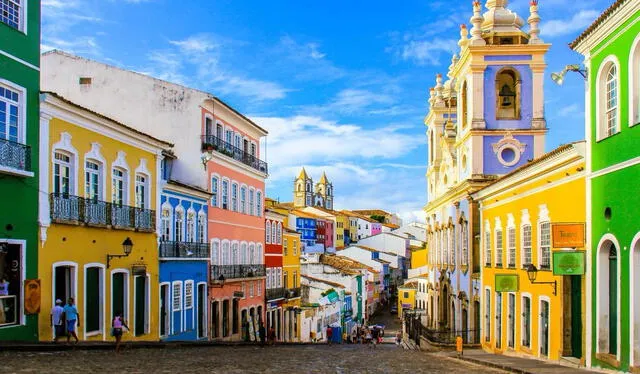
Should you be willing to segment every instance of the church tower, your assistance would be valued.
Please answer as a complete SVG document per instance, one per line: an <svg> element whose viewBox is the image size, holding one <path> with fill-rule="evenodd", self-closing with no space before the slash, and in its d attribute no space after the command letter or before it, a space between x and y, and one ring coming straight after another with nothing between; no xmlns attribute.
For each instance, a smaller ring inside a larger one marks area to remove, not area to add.
<svg viewBox="0 0 640 374"><path fill-rule="evenodd" d="M304 207L313 205L313 183L312 179L308 176L304 167L303 167L298 177L294 181L294 207Z"/></svg>
<svg viewBox="0 0 640 374"><path fill-rule="evenodd" d="M315 188L314 205L322 207L326 209L333 210L333 188L332 184L328 179L324 171L319 181L316 185Z"/></svg>

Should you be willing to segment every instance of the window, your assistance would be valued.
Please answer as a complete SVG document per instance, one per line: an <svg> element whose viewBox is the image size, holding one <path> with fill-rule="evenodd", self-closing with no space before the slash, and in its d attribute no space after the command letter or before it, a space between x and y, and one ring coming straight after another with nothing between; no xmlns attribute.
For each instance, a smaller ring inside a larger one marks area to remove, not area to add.
<svg viewBox="0 0 640 374"><path fill-rule="evenodd" d="M266 287L267 289L271 289L273 287L271 286L272 282L271 278L272 276L272 268L267 268L266 271Z"/></svg>
<svg viewBox="0 0 640 374"><path fill-rule="evenodd" d="M22 4L23 0L0 0L0 21L18 30L23 31L24 25L24 8Z"/></svg>
<svg viewBox="0 0 640 374"><path fill-rule="evenodd" d="M240 211L241 213L246 214L246 200L247 188L244 186L242 186L240 190Z"/></svg>
<svg viewBox="0 0 640 374"><path fill-rule="evenodd" d="M233 131L231 130L226 130L225 135L225 141L230 145L234 144L233 143L232 141L233 137Z"/></svg>
<svg viewBox="0 0 640 374"><path fill-rule="evenodd" d="M277 271L277 287L280 288L282 287L282 268L278 268Z"/></svg>
<svg viewBox="0 0 640 374"><path fill-rule="evenodd" d="M289 272L285 271L283 273L283 286L284 288L288 288L288 273Z"/></svg>
<svg viewBox="0 0 640 374"><path fill-rule="evenodd" d="M495 261L496 267L502 267L503 255L503 236L502 229L496 229L495 235L496 239L496 259Z"/></svg>
<svg viewBox="0 0 640 374"><path fill-rule="evenodd" d="M255 251L255 246L252 242L250 245L249 243L249 254L248 263L251 264L256 264Z"/></svg>
<svg viewBox="0 0 640 374"><path fill-rule="evenodd" d="M182 207L178 207L175 212L175 241L180 242L182 242L184 237L183 238L184 225L183 227L184 221L184 211Z"/></svg>
<svg viewBox="0 0 640 374"><path fill-rule="evenodd" d="M540 262L540 269L550 269L550 247L551 243L550 222L542 222L540 225L540 255L541 253Z"/></svg>
<svg viewBox="0 0 640 374"><path fill-rule="evenodd" d="M240 258L240 263L243 264L247 264L247 243L241 243Z"/></svg>
<svg viewBox="0 0 640 374"><path fill-rule="evenodd" d="M135 207L143 209L147 209L147 194L148 188L147 184L149 179L145 176L138 174L136 175L135 194L136 196Z"/></svg>
<svg viewBox="0 0 640 374"><path fill-rule="evenodd" d="M204 213L200 212L198 216L198 229L197 227L198 234L198 238L200 243L206 243L206 217Z"/></svg>
<svg viewBox="0 0 640 374"><path fill-rule="evenodd" d="M469 248L468 243L468 222L464 220L461 226L461 240L462 250L461 257L462 265L464 266L468 266L469 251L468 248Z"/></svg>
<svg viewBox="0 0 640 374"><path fill-rule="evenodd" d="M597 101L596 106L597 120L596 137L598 141L613 135L620 131L620 105L619 101L620 97L620 86L618 64L617 58L613 56L609 56L601 63L597 77L597 86L596 93ZM631 117L628 122L632 122Z"/></svg>
<svg viewBox="0 0 640 374"><path fill-rule="evenodd" d="M59 152L55 152L54 159L54 174L53 193L58 194L67 195L71 193L71 158L69 155Z"/></svg>
<svg viewBox="0 0 640 374"><path fill-rule="evenodd" d="M282 225L279 221L277 229L277 244L282 244Z"/></svg>
<svg viewBox="0 0 640 374"><path fill-rule="evenodd" d="M485 341L489 342L491 339L491 292L489 289L485 289Z"/></svg>
<svg viewBox="0 0 640 374"><path fill-rule="evenodd" d="M256 284L257 292L257 296L261 296L262 294L262 285L261 281L257 281Z"/></svg>
<svg viewBox="0 0 640 374"><path fill-rule="evenodd" d="M223 241L222 246L222 265L230 265L230 243L228 242Z"/></svg>
<svg viewBox="0 0 640 374"><path fill-rule="evenodd" d="M293 254L296 255L297 255L297 240L293 240Z"/></svg>
<svg viewBox="0 0 640 374"><path fill-rule="evenodd" d="M515 267L516 247L516 241L515 234L516 232L515 227L509 227L507 233L508 256L508 267L513 268Z"/></svg>
<svg viewBox="0 0 640 374"><path fill-rule="evenodd" d="M162 208L161 219L161 241L170 241L171 237L171 211L169 206L165 206Z"/></svg>
<svg viewBox="0 0 640 374"><path fill-rule="evenodd" d="M235 136L235 142L234 146L238 149L241 149L241 145L242 139L240 135L241 134L236 133Z"/></svg>
<svg viewBox="0 0 640 374"><path fill-rule="evenodd" d="M228 202L229 183L227 180L223 180L222 183L222 208L225 209L229 209Z"/></svg>
<svg viewBox="0 0 640 374"><path fill-rule="evenodd" d="M265 235L265 240L266 244L271 244L271 222L269 221L266 222Z"/></svg>
<svg viewBox="0 0 640 374"><path fill-rule="evenodd" d="M455 267L456 263L456 238L457 232L455 224L454 226L449 228L448 231L449 238L450 258L450 265Z"/></svg>
<svg viewBox="0 0 640 374"><path fill-rule="evenodd" d="M461 125L462 129L465 129L468 123L468 91L467 82L465 81L462 86L461 99L461 110L462 114L461 121Z"/></svg>
<svg viewBox="0 0 640 374"><path fill-rule="evenodd" d="M254 297L254 282L250 281L249 284L249 297Z"/></svg>
<svg viewBox="0 0 640 374"><path fill-rule="evenodd" d="M187 214L187 218L186 237L186 242L194 242L195 240L195 212L191 210L189 210Z"/></svg>
<svg viewBox="0 0 640 374"><path fill-rule="evenodd" d="M630 72L629 77L629 91L630 101L629 106L630 108L629 125L632 126L640 123L640 34L634 42L634 46L631 50L631 56L629 60L629 68Z"/></svg>
<svg viewBox="0 0 640 374"><path fill-rule="evenodd" d="M213 265L220 265L220 244L218 240L213 240L212 242L211 255L211 261Z"/></svg>
<svg viewBox="0 0 640 374"><path fill-rule="evenodd" d="M237 242L233 242L235 243L232 243L231 262L231 264L236 265L238 264L239 258L239 245Z"/></svg>
<svg viewBox="0 0 640 374"><path fill-rule="evenodd" d="M254 191L255 190L251 189L249 191L249 213L250 215L254 215Z"/></svg>
<svg viewBox="0 0 640 374"><path fill-rule="evenodd" d="M211 181L211 189L212 193L211 202L211 206L216 207L218 206L218 185L219 181L217 177L213 177Z"/></svg>
<svg viewBox="0 0 640 374"><path fill-rule="evenodd" d="M185 309L188 309L193 308L193 283L192 281L189 281L185 282L185 299L184 301L185 305Z"/></svg>
<svg viewBox="0 0 640 374"><path fill-rule="evenodd" d="M495 89L496 97L496 119L509 119L514 120L520 118L520 80L517 70L510 68L506 68L497 73L496 79L496 85Z"/></svg>
<svg viewBox="0 0 640 374"><path fill-rule="evenodd" d="M277 226L276 222L273 222L271 226L271 243L273 244L277 244L277 236L276 234L277 230Z"/></svg>
<svg viewBox="0 0 640 374"><path fill-rule="evenodd" d="M20 124L21 120L20 116L21 114L19 109L21 96L16 90L14 90L0 86L0 140L8 140L14 142L21 142ZM6 0L1 0L3 5L0 7L3 7ZM0 18L3 13L0 9Z"/></svg>
<svg viewBox="0 0 640 374"><path fill-rule="evenodd" d="M175 312L181 311L182 304L181 302L182 284L178 282L177 282L173 284L172 305L172 311Z"/></svg>
<svg viewBox="0 0 640 374"><path fill-rule="evenodd" d="M253 157L256 157L257 148L255 143L252 142L251 145L251 150L250 152Z"/></svg>
<svg viewBox="0 0 640 374"><path fill-rule="evenodd" d="M605 116L606 120L606 136L610 136L620 131L619 130L617 125L618 91L617 72L615 64L611 64L606 76L605 86L606 88Z"/></svg>
<svg viewBox="0 0 640 374"><path fill-rule="evenodd" d="M527 265L532 263L532 246L531 229L531 225L522 225L522 249L523 253L522 258L522 265L525 269Z"/></svg>
<svg viewBox="0 0 640 374"><path fill-rule="evenodd" d="M297 288L298 286L298 280L297 271L294 271L293 274L293 288Z"/></svg>
<svg viewBox="0 0 640 374"><path fill-rule="evenodd" d="M3 274L0 277L0 290L3 290L0 294L0 305L4 318L0 318L0 326L16 325L20 323L22 312L22 308L21 303L22 299L23 269L24 264L22 256L22 246L11 243L4 243L0 245L0 249L3 253L0 257L0 268Z"/></svg>
<svg viewBox="0 0 640 374"><path fill-rule="evenodd" d="M531 299L527 296L522 296L522 326L523 324L522 333L522 345L526 347L530 347L531 335Z"/></svg>
<svg viewBox="0 0 640 374"><path fill-rule="evenodd" d="M263 251L262 244L260 243L257 244L256 257L255 261L256 260L255 264L263 264Z"/></svg>
<svg viewBox="0 0 640 374"><path fill-rule="evenodd" d="M122 205L126 203L125 199L126 185L125 180L126 182L125 172L120 169L113 169L112 174L112 203Z"/></svg>
<svg viewBox="0 0 640 374"><path fill-rule="evenodd" d="M286 256L287 256L288 252L288 240L285 239L283 242L283 255Z"/></svg>
<svg viewBox="0 0 640 374"><path fill-rule="evenodd" d="M100 164L90 161L86 161L85 166L85 198L96 201L100 199Z"/></svg>
<svg viewBox="0 0 640 374"><path fill-rule="evenodd" d="M256 214L258 217L262 216L262 195L261 191L257 191L256 194Z"/></svg>
<svg viewBox="0 0 640 374"><path fill-rule="evenodd" d="M232 204L231 210L237 212L238 210L238 185L235 183L233 183L232 186Z"/></svg>

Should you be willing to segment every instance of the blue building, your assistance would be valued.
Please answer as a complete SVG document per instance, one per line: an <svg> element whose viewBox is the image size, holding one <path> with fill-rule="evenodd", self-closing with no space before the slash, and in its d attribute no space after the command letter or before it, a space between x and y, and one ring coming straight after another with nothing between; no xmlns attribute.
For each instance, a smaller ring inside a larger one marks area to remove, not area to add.
<svg viewBox="0 0 640 374"><path fill-rule="evenodd" d="M307 254L314 253L324 253L324 246L321 244L317 244L317 221L308 214L303 212L296 211L292 213L296 216L295 223L295 230L301 234L301 238L303 253Z"/></svg>
<svg viewBox="0 0 640 374"><path fill-rule="evenodd" d="M210 247L208 242L207 219L207 203L211 197L209 193L196 187L189 186L169 179L164 186L161 197L160 240L159 246L160 268L160 304L159 327L161 340L188 341L207 339L208 323L207 312L208 282L208 270L210 258Z"/></svg>

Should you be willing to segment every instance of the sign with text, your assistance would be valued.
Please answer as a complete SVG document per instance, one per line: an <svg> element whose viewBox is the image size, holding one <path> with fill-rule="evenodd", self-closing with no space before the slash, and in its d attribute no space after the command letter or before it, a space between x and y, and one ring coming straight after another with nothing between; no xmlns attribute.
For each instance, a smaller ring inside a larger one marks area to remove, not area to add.
<svg viewBox="0 0 640 374"><path fill-rule="evenodd" d="M583 248L585 244L585 227L584 223L552 223L552 244L553 248Z"/></svg>
<svg viewBox="0 0 640 374"><path fill-rule="evenodd" d="M518 274L495 274L495 286L496 292L518 292Z"/></svg>
<svg viewBox="0 0 640 374"><path fill-rule="evenodd" d="M553 251L553 275L581 275L585 273L585 251Z"/></svg>

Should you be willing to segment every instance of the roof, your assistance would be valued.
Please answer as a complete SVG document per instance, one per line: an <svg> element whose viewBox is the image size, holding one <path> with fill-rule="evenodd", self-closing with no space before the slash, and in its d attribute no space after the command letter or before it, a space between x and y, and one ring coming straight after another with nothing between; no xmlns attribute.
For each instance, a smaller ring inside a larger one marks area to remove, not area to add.
<svg viewBox="0 0 640 374"><path fill-rule="evenodd" d="M317 282L324 283L333 287L341 288L345 288L344 286L338 283L319 278L314 277L307 275L301 275L301 277L309 280Z"/></svg>
<svg viewBox="0 0 640 374"><path fill-rule="evenodd" d="M355 212L361 214L370 216L373 215L378 215L382 216L393 215L381 209L369 209L367 210L352 210Z"/></svg>
<svg viewBox="0 0 640 374"><path fill-rule="evenodd" d="M321 263L335 268L345 272L349 272L352 274L358 274L360 270L364 269L373 272L378 273L378 271L372 268L367 265L347 257L338 255L330 255L324 254L320 256L320 261Z"/></svg>
<svg viewBox="0 0 640 374"><path fill-rule="evenodd" d="M370 252L375 252L382 253L395 256L397 255L394 253L380 250L370 247L361 245L356 243L352 246L355 247L361 248Z"/></svg>
<svg viewBox="0 0 640 374"><path fill-rule="evenodd" d="M617 0L598 17L595 21L576 38L573 42L569 43L569 47L574 50L578 44L589 36L593 32L603 23L619 8L625 3L631 0Z"/></svg>
<svg viewBox="0 0 640 374"><path fill-rule="evenodd" d="M303 180L309 179L305 169L303 166L302 169L299 174L298 179L305 179Z"/></svg>
<svg viewBox="0 0 640 374"><path fill-rule="evenodd" d="M290 213L298 217L303 218L315 219L319 219L319 217L310 213L305 212L297 209L295 209L290 212Z"/></svg>
<svg viewBox="0 0 640 374"><path fill-rule="evenodd" d="M282 228L284 229L284 233L286 234L295 235L300 235L300 233L294 230L289 229L285 227L286 228Z"/></svg>
<svg viewBox="0 0 640 374"><path fill-rule="evenodd" d="M418 287L418 282L416 281L410 281L400 286L397 287L400 289L417 289Z"/></svg>
<svg viewBox="0 0 640 374"><path fill-rule="evenodd" d="M411 245L410 244L409 249L413 251L417 250L421 250L426 249L426 247Z"/></svg>
<svg viewBox="0 0 640 374"><path fill-rule="evenodd" d="M387 223L382 223L383 226L393 229L397 229L401 227L400 226L395 224Z"/></svg>
<svg viewBox="0 0 640 374"><path fill-rule="evenodd" d="M349 216L356 217L362 219L371 223L379 223L379 222L359 213L354 212L356 211L342 210L341 212Z"/></svg>
<svg viewBox="0 0 640 374"><path fill-rule="evenodd" d="M347 217L347 215L341 212L333 210L318 206L310 206L307 208L312 208L317 209L328 214L329 214L336 216L342 216Z"/></svg>
<svg viewBox="0 0 640 374"><path fill-rule="evenodd" d="M121 68L117 66L107 64L69 53L55 48L54 50L48 51L42 54L43 56L51 54L56 54L64 56L93 62L119 70L132 74L138 75L153 79L160 82L164 82L190 90L196 91L204 94L208 96L212 99L218 102L228 109L242 118L261 131L266 135L269 132L242 114L219 98L207 92L197 89L154 77L147 74Z"/></svg>
<svg viewBox="0 0 640 374"><path fill-rule="evenodd" d="M322 175L319 181L320 184L327 184L328 182L328 180L326 176L326 173L323 171Z"/></svg>
<svg viewBox="0 0 640 374"><path fill-rule="evenodd" d="M283 214L272 209L266 207L265 212L266 213L272 214L278 216L285 217L287 216Z"/></svg>
<svg viewBox="0 0 640 374"><path fill-rule="evenodd" d="M156 142L163 143L167 147L173 147L175 144L157 138L133 128L105 115L77 104L54 92L48 91L43 91L40 93L52 96L65 103L92 114L96 116L114 123L128 131L130 131Z"/></svg>
<svg viewBox="0 0 640 374"><path fill-rule="evenodd" d="M170 179L166 182L169 184L193 190L198 192L203 193L209 196L212 196L212 193L205 189L201 188L200 187L187 184L178 181L176 180Z"/></svg>
<svg viewBox="0 0 640 374"><path fill-rule="evenodd" d="M379 259L374 259L372 260L383 264L390 264L390 262L382 259L377 258Z"/></svg>

